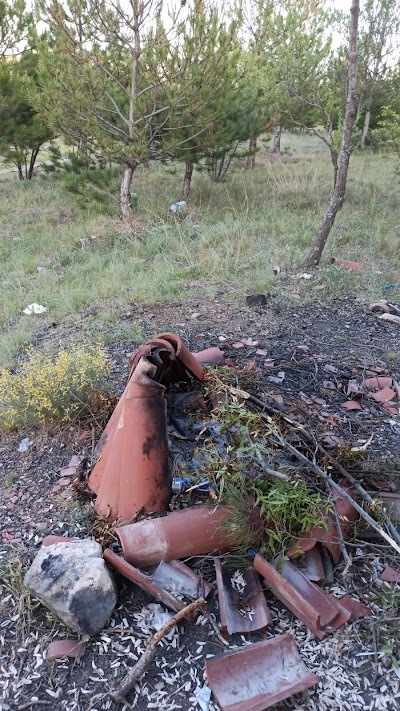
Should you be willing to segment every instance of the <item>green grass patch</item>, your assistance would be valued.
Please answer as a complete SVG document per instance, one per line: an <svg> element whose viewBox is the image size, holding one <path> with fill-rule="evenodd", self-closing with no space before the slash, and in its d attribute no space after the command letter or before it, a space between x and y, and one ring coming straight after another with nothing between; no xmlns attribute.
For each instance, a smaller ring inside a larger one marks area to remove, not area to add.
<svg viewBox="0 0 400 711"><path fill-rule="evenodd" d="M156 304L171 298L185 299L190 285L199 285L205 297L222 285L233 286L239 300L250 291L274 291L284 304L291 298L271 269L279 263L288 275L294 275L292 291L301 291L302 300L320 301L351 293L365 300L383 295L380 286L397 282L400 266L400 239L398 209L399 189L392 162L376 153L356 154L352 157L346 202L338 217L316 278L310 282L296 281L297 266L309 250L325 210L332 183L332 172L328 153L317 139L307 136L285 135L282 143L290 152L280 160L272 159L264 150L257 154L257 169L249 173L238 160L224 183L214 184L203 174L195 173L189 206L186 213L170 216L167 209L180 192L182 166L140 168L135 174L132 188L138 195L139 204L136 219L129 226L112 216L91 213L89 209L81 210L71 194L66 193L56 176L38 177L25 184L6 174L1 174L0 238L0 365L9 365L36 334L46 332L49 325L55 322L71 327L75 323L85 330L104 334L108 343L123 336L124 328L119 325L119 319L141 304ZM363 262L368 270L360 275L329 266L329 258L334 255ZM43 304L48 310L44 316L25 316L22 310L31 302ZM126 331L128 339L140 334L135 325Z"/></svg>

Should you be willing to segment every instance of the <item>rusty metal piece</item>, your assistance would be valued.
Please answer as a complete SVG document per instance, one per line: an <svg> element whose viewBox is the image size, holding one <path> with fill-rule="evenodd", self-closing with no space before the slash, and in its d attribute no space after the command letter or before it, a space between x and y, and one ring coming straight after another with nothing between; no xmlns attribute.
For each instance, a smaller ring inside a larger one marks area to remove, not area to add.
<svg viewBox="0 0 400 711"><path fill-rule="evenodd" d="M89 486L97 493L96 510L99 515L111 521L118 520L124 524L133 519L139 511L157 512L166 510L170 499L170 479L168 469L167 424L167 405L164 397L165 387L152 379L158 368L143 356L138 364L115 411L118 415L109 431L101 456L95 466L89 479Z"/></svg>
<svg viewBox="0 0 400 711"><path fill-rule="evenodd" d="M162 561L169 561L182 558L209 553L214 550L227 551L235 544L227 530L226 524L232 514L230 510L221 506L214 508L204 505L199 505L181 510L174 511L164 516L144 520L117 528L116 532L121 542L125 559L134 565L140 568L158 564Z"/></svg>
<svg viewBox="0 0 400 711"><path fill-rule="evenodd" d="M251 567L240 571L245 584L242 594L233 586L232 581L233 571L226 568L221 562L219 558L214 558L220 611L221 631L230 635L238 633L254 633L262 630L272 623L272 619L260 582L257 572Z"/></svg>
<svg viewBox="0 0 400 711"><path fill-rule="evenodd" d="M145 574L132 566L120 556L116 554L110 549L104 549L103 556L107 563L111 565L125 577L133 582L146 592L153 596L157 600L173 610L177 612L185 607L185 603L179 600L165 590L155 581L153 577Z"/></svg>
<svg viewBox="0 0 400 711"><path fill-rule="evenodd" d="M286 634L277 636L271 639L253 644L237 651L227 652L218 658L206 659L205 664L208 683L222 711L262 711L291 696L315 685L319 682L319 677L308 670L301 658L294 639L291 635Z"/></svg>
<svg viewBox="0 0 400 711"><path fill-rule="evenodd" d="M213 586L207 583L204 579L188 566L178 560L167 562L162 561L152 574L152 580L157 584L170 593L183 595L191 600L196 600L200 597L207 599L214 590Z"/></svg>

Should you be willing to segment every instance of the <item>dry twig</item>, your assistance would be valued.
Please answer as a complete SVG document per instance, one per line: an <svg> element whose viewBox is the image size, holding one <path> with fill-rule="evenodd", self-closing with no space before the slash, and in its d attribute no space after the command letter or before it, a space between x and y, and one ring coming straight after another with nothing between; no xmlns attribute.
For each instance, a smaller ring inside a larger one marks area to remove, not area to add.
<svg viewBox="0 0 400 711"><path fill-rule="evenodd" d="M366 502L377 507L377 503L358 481L321 445L315 439L304 427L302 424L290 418L279 410L270 405L264 401L250 394L238 390L237 394L242 396L247 400L257 407L271 414L278 416L294 428L303 439L317 448L320 454L330 462L334 469L350 482ZM386 525L391 537L383 536L388 542L394 542L398 545L393 546L397 552L400 552L400 535L395 526L388 517L387 511L383 506L379 506L379 510L381 514L386 520ZM260 416L268 421L266 416L260 413ZM379 532L383 531L381 526Z"/></svg>
<svg viewBox="0 0 400 711"><path fill-rule="evenodd" d="M126 700L126 696L134 685L140 679L148 665L154 657L157 646L163 637L179 622L186 617L192 614L207 602L202 597L188 605L181 610L162 627L150 640L143 655L131 670L124 681L120 685L117 689L110 693L111 698L118 703L125 704L129 708L130 706Z"/></svg>

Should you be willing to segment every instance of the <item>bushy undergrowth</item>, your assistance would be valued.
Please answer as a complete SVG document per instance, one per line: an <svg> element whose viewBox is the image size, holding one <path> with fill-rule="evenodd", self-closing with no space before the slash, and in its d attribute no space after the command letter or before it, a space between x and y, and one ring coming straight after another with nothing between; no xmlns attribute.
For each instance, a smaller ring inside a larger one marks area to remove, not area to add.
<svg viewBox="0 0 400 711"><path fill-rule="evenodd" d="M211 380L221 398L215 416L219 432L226 437L226 450L221 452L221 445L210 444L209 450L207 474L220 502L232 507L232 515L227 523L229 536L237 543L239 553L245 553L247 548L257 545L258 527L253 528L249 524L252 507L256 506L264 523L263 552L271 560L276 554L284 554L299 536L317 526L327 527L326 514L331 508L331 503L314 488L304 481L295 467L279 467L275 477L265 473L264 466L274 469L274 450L269 441L270 436L274 437L274 425L268 426L257 413L253 413L243 404L235 401L225 392L225 399L222 398L224 386L215 375Z"/></svg>
<svg viewBox="0 0 400 711"><path fill-rule="evenodd" d="M83 419L107 406L106 380L110 370L110 364L105 350L100 346L72 346L68 351L64 350L54 355L49 352L30 352L27 359L15 374L8 369L0 371L0 431L17 430L28 426L47 425L54 423L65 423L78 419Z"/></svg>

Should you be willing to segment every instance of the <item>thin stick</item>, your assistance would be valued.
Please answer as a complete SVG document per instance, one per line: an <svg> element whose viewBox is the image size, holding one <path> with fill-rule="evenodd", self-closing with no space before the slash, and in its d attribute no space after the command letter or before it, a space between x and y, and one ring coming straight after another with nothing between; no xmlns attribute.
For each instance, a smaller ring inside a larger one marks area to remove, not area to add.
<svg viewBox="0 0 400 711"><path fill-rule="evenodd" d="M339 543L343 557L345 562L345 566L342 572L342 576L345 577L348 571L352 564L352 559L347 550L345 544L339 518L336 507L334 505L333 510L337 531Z"/></svg>
<svg viewBox="0 0 400 711"><path fill-rule="evenodd" d="M291 452L297 459L303 463L332 487L336 489L341 496L343 498L351 504L360 515L363 518L387 541L396 552L400 554L400 547L386 532L379 523L372 518L347 492L316 464L309 459L298 450L282 438L278 436L278 440L287 451Z"/></svg>
<svg viewBox="0 0 400 711"><path fill-rule="evenodd" d="M161 628L150 640L142 656L128 674L126 678L119 687L109 694L115 702L129 706L125 697L134 685L142 676L146 668L153 658L155 654L157 646L161 640L179 621L193 613L205 604L205 598L200 598L182 609Z"/></svg>
<svg viewBox="0 0 400 711"><path fill-rule="evenodd" d="M228 648L230 646L228 641L224 639L216 623L213 619L211 614L208 609L204 609L202 612L208 621L216 636L220 643L224 646Z"/></svg>
<svg viewBox="0 0 400 711"><path fill-rule="evenodd" d="M350 482L366 502L377 507L377 503L358 481L321 445L317 442L311 434L306 430L302 424L290 418L279 410L256 397L248 393L241 391L237 391L237 394L242 394L248 400L258 407L265 410L270 413L278 416L298 431L301 437L314 446L316 446L320 454L328 459L334 468L345 478ZM390 520L386 520L386 525L394 541L400 546L400 535L395 526ZM383 506L379 506L379 510L383 515L387 516L387 511ZM262 413L259 415L264 419Z"/></svg>

